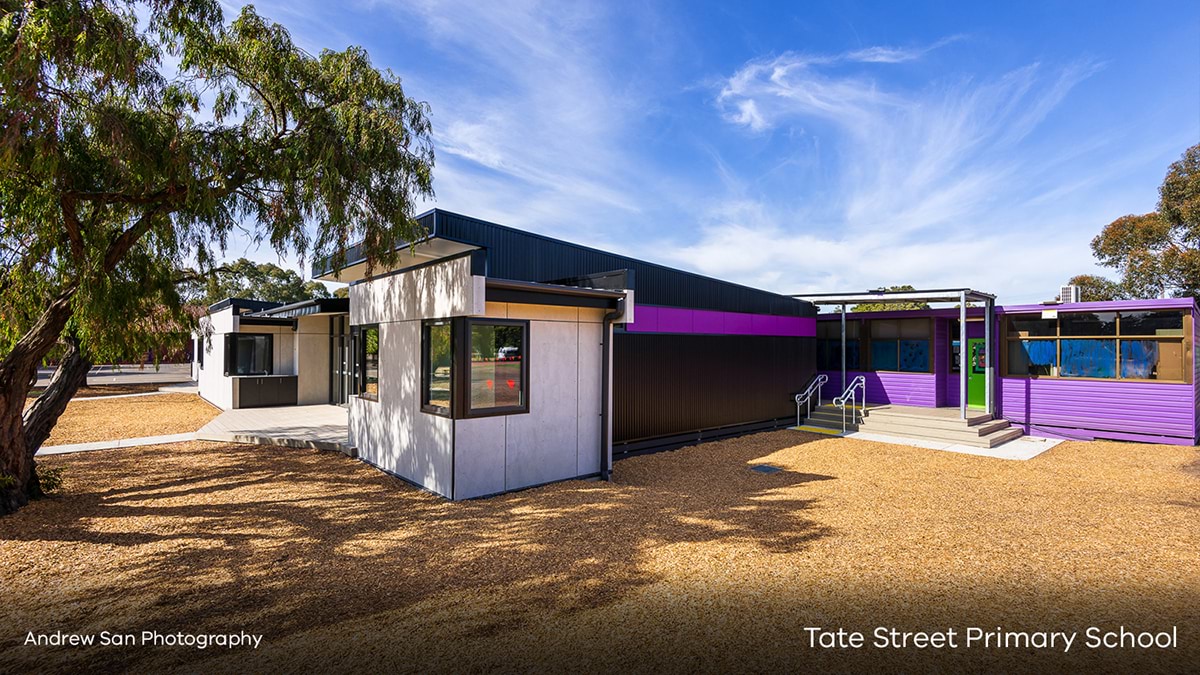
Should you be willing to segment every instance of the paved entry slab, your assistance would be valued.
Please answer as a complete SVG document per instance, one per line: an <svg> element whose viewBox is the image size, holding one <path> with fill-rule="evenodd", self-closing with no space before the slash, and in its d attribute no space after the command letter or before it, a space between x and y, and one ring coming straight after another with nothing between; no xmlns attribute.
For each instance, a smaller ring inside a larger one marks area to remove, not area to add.
<svg viewBox="0 0 1200 675"><path fill-rule="evenodd" d="M350 454L352 450L348 442L348 411L344 408L332 405L311 405L229 410L224 412L196 432L196 439L336 450Z"/></svg>
<svg viewBox="0 0 1200 675"><path fill-rule="evenodd" d="M1062 442L1061 440L1024 436L991 448L983 448L948 442L941 442L928 439L909 438L896 435L862 432L846 433L844 437L881 442L907 445L929 449L941 450L999 459L1018 460L1030 460Z"/></svg>

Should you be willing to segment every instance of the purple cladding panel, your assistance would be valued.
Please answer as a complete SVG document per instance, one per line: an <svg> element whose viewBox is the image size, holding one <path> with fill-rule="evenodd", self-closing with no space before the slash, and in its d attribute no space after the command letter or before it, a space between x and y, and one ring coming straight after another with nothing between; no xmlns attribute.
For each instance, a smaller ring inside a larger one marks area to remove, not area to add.
<svg viewBox="0 0 1200 675"><path fill-rule="evenodd" d="M860 375L865 376L866 392L867 403L904 405L924 407L936 407L935 375L927 373L879 372L847 371L847 382ZM840 371L824 371L832 388L827 392L823 392L824 397L831 398L842 391Z"/></svg>
<svg viewBox="0 0 1200 675"><path fill-rule="evenodd" d="M678 333L810 337L815 336L816 318L766 315L645 305L638 305L635 310L635 322L626 325L626 330L631 332L660 333Z"/></svg>
<svg viewBox="0 0 1200 675"><path fill-rule="evenodd" d="M658 332L681 333L693 333L693 314L692 310L668 307L659 307L657 312L658 316L657 320ZM635 319L637 314L638 307L635 311Z"/></svg>
<svg viewBox="0 0 1200 675"><path fill-rule="evenodd" d="M1072 438L1105 438L1156 442L1193 444L1195 431L1195 390L1192 384L1180 384L1035 378L1000 378L997 382L999 413L1032 435L1048 435Z"/></svg>

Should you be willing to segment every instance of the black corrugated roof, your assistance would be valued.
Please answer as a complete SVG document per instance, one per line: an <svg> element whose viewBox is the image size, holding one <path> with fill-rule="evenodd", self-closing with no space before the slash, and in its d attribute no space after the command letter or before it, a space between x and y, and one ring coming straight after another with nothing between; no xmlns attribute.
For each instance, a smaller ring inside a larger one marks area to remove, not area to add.
<svg viewBox="0 0 1200 675"><path fill-rule="evenodd" d="M481 248L486 252L486 275L490 277L533 282L547 282L612 270L629 269L635 271L635 303L702 309L795 316L816 316L815 307L810 303L790 297L572 243L435 208L417 218L431 238L443 239ZM357 246L347 251L346 267L363 261L362 248ZM333 271L327 260L314 262L313 276L321 276Z"/></svg>
<svg viewBox="0 0 1200 675"><path fill-rule="evenodd" d="M281 305L254 313L258 316L267 316L285 318L295 318L301 316L316 314L349 313L349 298L318 298L293 303L286 305Z"/></svg>
<svg viewBox="0 0 1200 675"><path fill-rule="evenodd" d="M210 313L220 311L231 306L236 310L249 310L253 312L257 312L274 308L280 307L282 303L247 299L241 298L227 298L211 305L208 308Z"/></svg>

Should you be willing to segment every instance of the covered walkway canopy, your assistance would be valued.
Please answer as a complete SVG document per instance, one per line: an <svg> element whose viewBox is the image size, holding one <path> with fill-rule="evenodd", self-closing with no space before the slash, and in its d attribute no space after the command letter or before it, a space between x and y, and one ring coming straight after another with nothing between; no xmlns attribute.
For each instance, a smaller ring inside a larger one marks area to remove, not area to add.
<svg viewBox="0 0 1200 675"><path fill-rule="evenodd" d="M962 346L959 353L960 375L960 415L964 420L967 416L968 350L966 346L967 303L974 302L984 304L985 336L984 354L985 362L985 406L987 414L994 414L994 394L995 374L993 350L993 328L995 296L967 288L897 291L876 290L867 292L796 294L792 296L819 305L839 306L841 314L841 355L842 389L847 388L846 347L846 317L847 305L865 303L893 304L913 302L956 302L959 307L960 339Z"/></svg>

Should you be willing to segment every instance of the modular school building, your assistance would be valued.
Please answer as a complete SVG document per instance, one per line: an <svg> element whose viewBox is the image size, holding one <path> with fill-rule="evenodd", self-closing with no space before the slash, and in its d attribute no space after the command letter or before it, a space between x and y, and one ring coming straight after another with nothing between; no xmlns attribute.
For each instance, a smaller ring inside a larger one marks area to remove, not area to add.
<svg viewBox="0 0 1200 675"><path fill-rule="evenodd" d="M203 396L223 408L328 403L347 408L349 443L367 463L452 499L474 498L570 478L607 477L614 458L796 424L798 395L824 373L826 399L843 390L841 321L837 315L819 315L813 302L746 287L562 241L437 209L418 218L427 236L390 268L367 277L367 262L353 248L337 270L325 262L314 265L314 278L351 283L349 301L321 300L285 306L234 299L214 305L199 336L195 372ZM1046 319L1043 306L996 308L995 339L1004 341L993 409L1029 434L1195 443L1197 422L1192 344L1195 307L1190 299L1153 302L1059 305L1057 319ZM953 359L956 326L965 324L968 342L984 329L979 310L957 323L958 310L849 315L846 340L847 382L863 376L868 403L934 408L957 405ZM1099 364L1111 353L1111 369Z"/></svg>

